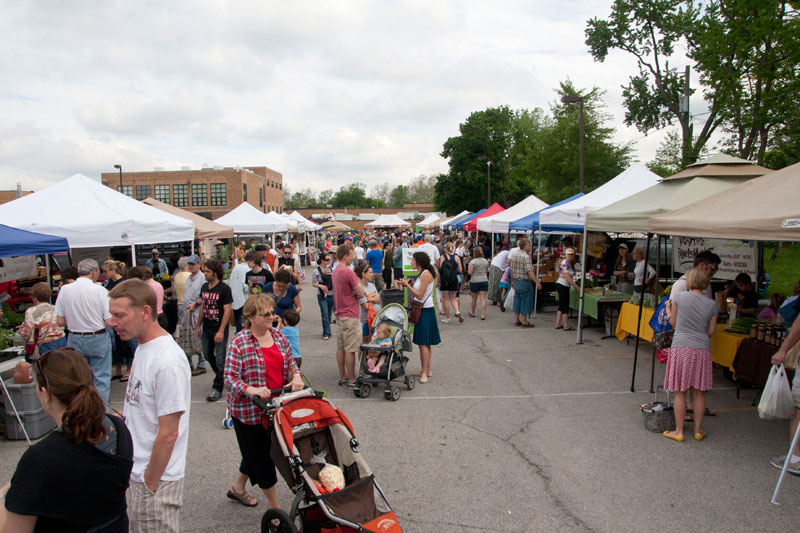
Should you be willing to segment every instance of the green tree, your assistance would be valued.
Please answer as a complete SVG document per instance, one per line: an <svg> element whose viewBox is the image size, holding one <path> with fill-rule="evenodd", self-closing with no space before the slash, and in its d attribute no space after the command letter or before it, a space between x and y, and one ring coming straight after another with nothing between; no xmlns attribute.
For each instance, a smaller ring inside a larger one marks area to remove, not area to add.
<svg viewBox="0 0 800 533"><path fill-rule="evenodd" d="M332 204L332 200L334 193L332 189L323 189L318 195L318 203L320 207L326 207Z"/></svg>
<svg viewBox="0 0 800 533"><path fill-rule="evenodd" d="M372 186L369 197L376 200L385 205L389 202L392 189L388 183L384 182Z"/></svg>
<svg viewBox="0 0 800 533"><path fill-rule="evenodd" d="M285 186L283 190L284 204L284 209L292 210L297 209L314 207L318 204L313 191L309 188L302 189L299 191L291 193Z"/></svg>
<svg viewBox="0 0 800 533"><path fill-rule="evenodd" d="M434 194L434 190L437 179L437 175L419 175L411 180L407 188L408 196L408 202L413 203L428 203L432 201Z"/></svg>
<svg viewBox="0 0 800 533"><path fill-rule="evenodd" d="M397 185L391 192L387 206L395 208L402 208L403 205L410 202L409 190L408 186L404 185Z"/></svg>
<svg viewBox="0 0 800 533"><path fill-rule="evenodd" d="M661 142L656 152L654 160L646 164L651 171L663 177L667 177L675 174L686 168L682 163L681 148L682 146L681 141L680 132L676 130L671 130ZM708 150L706 145L701 151L698 159L702 159L708 155Z"/></svg>
<svg viewBox="0 0 800 533"><path fill-rule="evenodd" d="M701 83L709 88L705 93L706 99L711 100L725 122L723 128L728 135L737 156L763 163L765 154L770 145L770 133L798 114L797 95L800 90L800 47L797 40L800 35L800 19L797 11L785 1L765 0L758 2L750 0L716 0L708 3L693 36L696 46L690 49L690 57L696 61Z"/></svg>
<svg viewBox="0 0 800 533"><path fill-rule="evenodd" d="M331 199L331 205L334 207L345 208L363 208L378 207L381 202L369 198L366 193L364 184L360 183L355 183L342 187Z"/></svg>
<svg viewBox="0 0 800 533"><path fill-rule="evenodd" d="M704 118L701 130L696 136L691 116L682 110L680 103L681 96L684 92L684 80L681 72L670 65L669 59L674 53L677 46L684 48L690 53L695 50L694 33L699 24L699 12L693 1L675 0L615 0L610 17L606 20L595 18L588 21L586 31L586 42L594 59L603 62L613 48L631 54L637 61L638 73L630 77L627 85L623 86L623 102L626 109L625 124L634 126L644 132L660 128L677 121L681 130L682 146L682 167L697 160L698 154L722 120L712 95L706 94L711 109Z"/></svg>
<svg viewBox="0 0 800 533"><path fill-rule="evenodd" d="M602 98L603 92L596 87L589 91L578 91L569 80L561 83L556 92L559 98L551 106L552 116L544 118L541 125L536 129L522 169L525 174L535 177L533 189L542 200L551 203L562 200L579 192L579 149L580 137L579 128L580 110L578 105L561 103L561 96L578 96L584 98L584 192L590 192L623 171L631 163L631 149L627 146L618 146L611 142L614 130L604 125L613 118L606 112Z"/></svg>

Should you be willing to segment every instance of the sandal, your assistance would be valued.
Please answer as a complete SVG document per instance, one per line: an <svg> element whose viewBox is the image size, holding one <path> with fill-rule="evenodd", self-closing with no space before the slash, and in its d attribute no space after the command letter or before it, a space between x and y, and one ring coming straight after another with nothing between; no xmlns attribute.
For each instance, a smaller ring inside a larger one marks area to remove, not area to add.
<svg viewBox="0 0 800 533"><path fill-rule="evenodd" d="M535 327L534 324L528 323L523 323L522 322L521 327L526 328L533 328Z"/></svg>
<svg viewBox="0 0 800 533"><path fill-rule="evenodd" d="M520 322L515 322L514 325L515 327L519 327L523 324Z"/></svg>
<svg viewBox="0 0 800 533"><path fill-rule="evenodd" d="M130 376L129 375L127 372L125 375L124 375L120 378L120 382L126 382L128 381Z"/></svg>
<svg viewBox="0 0 800 533"><path fill-rule="evenodd" d="M563 330L566 331L572 331L575 329L571 327L564 327Z"/></svg>
<svg viewBox="0 0 800 533"><path fill-rule="evenodd" d="M258 502L256 498L249 495L246 491L240 494L236 492L231 488L227 493L227 498L237 501L246 507L253 507L257 506Z"/></svg>
<svg viewBox="0 0 800 533"><path fill-rule="evenodd" d="M553 328L557 330L559 329L563 329L562 326L556 326Z"/></svg>
<svg viewBox="0 0 800 533"><path fill-rule="evenodd" d="M349 380L345 378L346 379L339 379L338 381L338 385L341 386L345 385L349 383Z"/></svg>
<svg viewBox="0 0 800 533"><path fill-rule="evenodd" d="M475 316L472 312L468 312L469 316L473 318L475 318Z"/></svg>
<svg viewBox="0 0 800 533"><path fill-rule="evenodd" d="M485 317L480 317L480 320L485 320Z"/></svg>
<svg viewBox="0 0 800 533"><path fill-rule="evenodd" d="M328 340L331 338L328 336L323 336L322 339L324 340Z"/></svg>

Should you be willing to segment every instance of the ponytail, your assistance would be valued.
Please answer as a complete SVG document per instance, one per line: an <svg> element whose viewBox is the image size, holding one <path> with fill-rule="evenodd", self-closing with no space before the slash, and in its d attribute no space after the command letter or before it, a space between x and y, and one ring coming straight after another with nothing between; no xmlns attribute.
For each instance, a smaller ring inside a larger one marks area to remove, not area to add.
<svg viewBox="0 0 800 533"><path fill-rule="evenodd" d="M105 405L93 383L93 376L90 368L84 357L70 347L50 351L39 359L39 364L35 365L38 388L45 388L48 393L66 408L62 418L62 431L70 436L79 444L87 442L95 446L106 433L104 426L105 412Z"/></svg>

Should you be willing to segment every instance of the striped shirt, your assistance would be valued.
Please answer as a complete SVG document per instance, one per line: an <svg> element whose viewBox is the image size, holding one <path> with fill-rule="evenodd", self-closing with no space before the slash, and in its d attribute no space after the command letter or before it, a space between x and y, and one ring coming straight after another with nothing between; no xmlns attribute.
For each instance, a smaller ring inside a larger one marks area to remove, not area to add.
<svg viewBox="0 0 800 533"><path fill-rule="evenodd" d="M267 387L266 367L261 348L256 338L249 329L244 329L235 335L228 347L225 361L224 378L225 385L228 391L227 400L227 406L231 416L248 425L256 425L261 423L263 410L252 403L251 398L245 395L246 387ZM288 383L294 375L300 373L295 363L288 339L278 329L270 328L270 332L277 347L284 359L283 368L283 383Z"/></svg>

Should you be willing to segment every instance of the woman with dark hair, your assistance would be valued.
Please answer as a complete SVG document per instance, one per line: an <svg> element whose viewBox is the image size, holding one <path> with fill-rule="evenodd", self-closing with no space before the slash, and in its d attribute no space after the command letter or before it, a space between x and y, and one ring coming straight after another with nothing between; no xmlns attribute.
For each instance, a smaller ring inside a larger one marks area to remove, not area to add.
<svg viewBox="0 0 800 533"><path fill-rule="evenodd" d="M277 316L282 317L284 310L293 309L300 313L302 309L298 288L293 284L294 276L291 270L285 269L279 269L274 276L274 282L268 283L264 286L264 293L271 297L276 302L275 309Z"/></svg>
<svg viewBox="0 0 800 533"><path fill-rule="evenodd" d="M422 310L419 321L414 328L413 343L418 345L420 350L421 370L419 374L419 383L427 383L431 375L431 368L432 346L441 343L434 307L433 294L435 275L435 271L426 252L421 251L413 253L411 265L419 274L412 285L409 281L404 279L396 280L397 286L404 286L409 290L415 301L422 303Z"/></svg>
<svg viewBox="0 0 800 533"><path fill-rule="evenodd" d="M391 287L391 283L393 270L393 253L394 247L392 242L387 237L387 239L384 245L384 251L383 264L381 273L384 281L384 287L388 288Z"/></svg>
<svg viewBox="0 0 800 533"><path fill-rule="evenodd" d="M374 278L374 273L368 262L364 262L355 267L354 272L358 277L363 288L368 302L368 307L372 307L372 310L377 314L381 308L381 298L376 287L373 282ZM364 342L368 342L370 335L369 311L361 306L360 313L360 318L362 325L362 334Z"/></svg>
<svg viewBox="0 0 800 533"><path fill-rule="evenodd" d="M106 414L104 403L93 383L92 372L85 358L70 348L60 348L47 353L34 362L37 395L44 409L57 423L58 429L27 450L20 459L11 482L0 490L0 494L5 500L5 507L0 509L0 531L52 531L128 532L126 496L132 465L133 451L131 437L124 423L119 417Z"/></svg>
<svg viewBox="0 0 800 533"><path fill-rule="evenodd" d="M320 254L317 266L312 273L312 286L318 289L317 297L320 308L322 322L323 332L322 336L323 340L329 340L331 335L330 323L334 313L334 299L332 277L332 254L323 251Z"/></svg>

